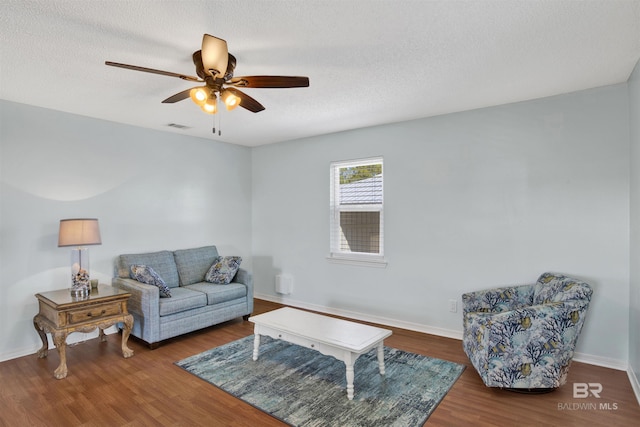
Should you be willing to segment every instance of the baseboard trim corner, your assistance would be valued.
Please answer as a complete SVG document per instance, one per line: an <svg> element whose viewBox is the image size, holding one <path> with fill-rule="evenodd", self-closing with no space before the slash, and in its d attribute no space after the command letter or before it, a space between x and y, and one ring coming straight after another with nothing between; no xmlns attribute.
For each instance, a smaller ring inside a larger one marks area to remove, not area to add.
<svg viewBox="0 0 640 427"><path fill-rule="evenodd" d="M629 366L627 370L628 377L637 400L639 405L640 405L640 381L638 377L633 370L631 366Z"/></svg>

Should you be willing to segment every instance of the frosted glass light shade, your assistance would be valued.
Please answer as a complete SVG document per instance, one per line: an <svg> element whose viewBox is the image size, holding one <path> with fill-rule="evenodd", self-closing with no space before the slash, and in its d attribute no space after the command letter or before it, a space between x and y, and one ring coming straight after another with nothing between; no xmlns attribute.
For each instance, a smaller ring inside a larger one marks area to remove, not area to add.
<svg viewBox="0 0 640 427"><path fill-rule="evenodd" d="M191 98L193 102L202 107L205 103L209 97L208 94L208 90L206 86L202 86L204 87L197 87L190 90L190 98Z"/></svg>
<svg viewBox="0 0 640 427"><path fill-rule="evenodd" d="M223 101L225 105L227 110L230 111L236 108L240 103L240 98L229 91L227 90L226 90L221 93L221 100Z"/></svg>

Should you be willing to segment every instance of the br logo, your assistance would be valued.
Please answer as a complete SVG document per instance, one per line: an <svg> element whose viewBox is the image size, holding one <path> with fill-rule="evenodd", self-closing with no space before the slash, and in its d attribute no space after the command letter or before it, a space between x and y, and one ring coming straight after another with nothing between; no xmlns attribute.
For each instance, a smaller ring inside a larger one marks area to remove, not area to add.
<svg viewBox="0 0 640 427"><path fill-rule="evenodd" d="M603 386L599 383L573 383L573 398L586 398L590 396L590 395L596 398L600 398L600 393L602 392Z"/></svg>

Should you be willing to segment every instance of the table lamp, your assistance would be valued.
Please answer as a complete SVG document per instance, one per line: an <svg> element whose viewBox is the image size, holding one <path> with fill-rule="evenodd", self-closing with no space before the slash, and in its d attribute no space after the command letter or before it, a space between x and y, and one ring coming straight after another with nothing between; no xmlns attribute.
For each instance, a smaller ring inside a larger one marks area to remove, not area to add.
<svg viewBox="0 0 640 427"><path fill-rule="evenodd" d="M75 297L88 297L91 289L90 285L89 268L89 249L85 246L101 244L101 238L99 229L98 220L94 218L80 218L78 219L66 219L60 220L58 247L74 247L71 251L71 295Z"/></svg>

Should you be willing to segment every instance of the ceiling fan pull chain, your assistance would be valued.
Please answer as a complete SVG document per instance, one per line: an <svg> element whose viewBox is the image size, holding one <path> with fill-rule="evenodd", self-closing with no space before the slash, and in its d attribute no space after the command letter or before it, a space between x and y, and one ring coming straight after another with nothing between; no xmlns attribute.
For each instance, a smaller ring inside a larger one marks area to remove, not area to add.
<svg viewBox="0 0 640 427"><path fill-rule="evenodd" d="M219 137L221 135L220 114L216 114L217 125L218 129L218 133Z"/></svg>

